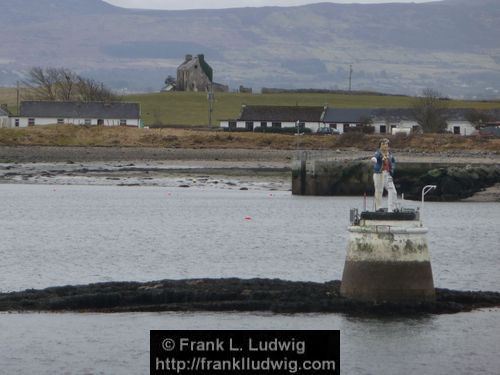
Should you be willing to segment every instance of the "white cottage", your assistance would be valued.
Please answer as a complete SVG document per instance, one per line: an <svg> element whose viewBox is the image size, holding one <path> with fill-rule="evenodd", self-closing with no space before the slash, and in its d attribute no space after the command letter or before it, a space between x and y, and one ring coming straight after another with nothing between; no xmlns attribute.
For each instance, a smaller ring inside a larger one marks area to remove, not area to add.
<svg viewBox="0 0 500 375"><path fill-rule="evenodd" d="M421 127L416 120L411 108L392 108L388 109L380 108L337 108L332 106L324 107L275 106L243 106L239 118L232 120L222 120L220 126L226 130L242 130L253 131L256 127L296 128L298 122L303 127L309 128L316 133L320 128L329 127L337 130L339 134L351 131L371 131L377 134L386 134L390 135L401 134L409 134L415 132L421 132ZM449 109L443 114L447 120L447 131L454 134L465 136L477 134L474 125L467 120L470 109ZM484 111L492 119L500 118L499 110Z"/></svg>
<svg viewBox="0 0 500 375"><path fill-rule="evenodd" d="M337 130L340 135L351 130L362 127L370 123L373 110L364 108L338 108L328 106L322 118L325 127L329 127Z"/></svg>
<svg viewBox="0 0 500 375"><path fill-rule="evenodd" d="M11 127L23 127L43 125L64 124L82 125L123 126L141 127L141 112L139 103L111 102L67 102L45 101L22 101L20 107L19 116L15 116L11 117Z"/></svg>
<svg viewBox="0 0 500 375"><path fill-rule="evenodd" d="M478 111L480 110L463 109L457 108L459 109L449 109L446 114L447 122L447 131L454 134L466 136L472 135L483 134L477 129L490 125L495 126L500 124L500 108ZM468 120L477 116L478 114L484 119L475 124L472 123Z"/></svg>
<svg viewBox="0 0 500 375"><path fill-rule="evenodd" d="M375 128L375 133L396 135L397 134L405 134L407 135L413 132L420 132L421 128L415 118L412 110L407 108L400 108L384 109L382 108L373 110L372 117L372 123Z"/></svg>
<svg viewBox="0 0 500 375"><path fill-rule="evenodd" d="M473 135L478 133L478 132L473 124L466 120L465 112L455 111L450 111L447 117L447 131L453 134L457 135L468 136Z"/></svg>
<svg viewBox="0 0 500 375"><path fill-rule="evenodd" d="M237 119L229 120L221 120L220 127L225 130L243 130L252 131L257 128L296 128L298 123L300 127L311 129L314 133L320 128L322 124L321 120L325 107L301 106L272 106L250 105L243 105L241 111L240 115Z"/></svg>
<svg viewBox="0 0 500 375"><path fill-rule="evenodd" d="M420 128L417 122L412 118L410 110L406 109L384 109L362 108L344 108L328 107L323 118L325 125L338 130L339 134L368 126L373 128L373 132L377 134L390 134L392 135L400 133L408 134Z"/></svg>

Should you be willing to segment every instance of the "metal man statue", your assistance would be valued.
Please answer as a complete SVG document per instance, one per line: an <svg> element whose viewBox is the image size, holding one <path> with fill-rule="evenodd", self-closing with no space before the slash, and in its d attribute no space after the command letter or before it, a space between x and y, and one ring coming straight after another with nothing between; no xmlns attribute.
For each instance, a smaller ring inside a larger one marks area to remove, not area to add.
<svg viewBox="0 0 500 375"><path fill-rule="evenodd" d="M375 209L376 211L382 208L382 199L384 188L388 191L388 212L393 212L397 198L397 194L395 186L393 182L393 177L396 161L389 149L389 139L384 139L379 142L379 147L374 156L371 160L374 164L374 172L373 176L375 191Z"/></svg>

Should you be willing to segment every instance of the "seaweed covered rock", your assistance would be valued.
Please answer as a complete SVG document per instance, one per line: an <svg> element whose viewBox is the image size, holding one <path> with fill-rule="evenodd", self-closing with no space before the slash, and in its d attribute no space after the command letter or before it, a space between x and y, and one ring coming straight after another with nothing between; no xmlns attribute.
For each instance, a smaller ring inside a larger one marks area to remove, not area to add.
<svg viewBox="0 0 500 375"><path fill-rule="evenodd" d="M341 281L332 281L324 283L286 281L274 279L255 279L245 280L233 278L222 279L164 280L144 283L130 282L118 282L48 288L43 290L30 290L0 294L0 311L44 311L113 312L172 311L268 311L278 313L293 313L320 312L327 313L400 315L409 314L437 314L463 312L479 308L500 306L500 292L470 292L436 289L436 301L412 304L379 303L375 304L346 299L340 295Z"/></svg>

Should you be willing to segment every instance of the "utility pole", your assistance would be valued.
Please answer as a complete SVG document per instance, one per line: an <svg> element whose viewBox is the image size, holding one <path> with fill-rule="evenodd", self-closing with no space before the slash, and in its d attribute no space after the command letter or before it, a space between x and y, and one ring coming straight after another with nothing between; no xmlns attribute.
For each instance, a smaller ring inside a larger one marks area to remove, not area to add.
<svg viewBox="0 0 500 375"><path fill-rule="evenodd" d="M349 69L349 92L351 92L352 88L352 75L353 71L352 64L350 64Z"/></svg>
<svg viewBox="0 0 500 375"><path fill-rule="evenodd" d="M296 122L297 131L296 136L296 150L298 153L299 148L299 144L300 130L300 123L298 119Z"/></svg>
<svg viewBox="0 0 500 375"><path fill-rule="evenodd" d="M207 94L208 106L208 117L209 127L211 130L212 126L212 121L213 105L214 99L213 84L210 84L210 86L209 90Z"/></svg>
<svg viewBox="0 0 500 375"><path fill-rule="evenodd" d="M16 93L17 99L16 97L17 112L17 116L19 116L20 112L20 84L18 80L17 82L17 86Z"/></svg>

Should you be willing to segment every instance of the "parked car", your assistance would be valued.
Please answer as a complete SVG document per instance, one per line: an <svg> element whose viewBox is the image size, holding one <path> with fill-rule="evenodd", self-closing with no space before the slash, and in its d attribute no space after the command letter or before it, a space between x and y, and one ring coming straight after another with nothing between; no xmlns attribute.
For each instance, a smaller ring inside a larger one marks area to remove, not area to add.
<svg viewBox="0 0 500 375"><path fill-rule="evenodd" d="M321 135L338 135L339 133L340 132L336 129L335 129L328 127L323 127L319 128L316 134Z"/></svg>
<svg viewBox="0 0 500 375"><path fill-rule="evenodd" d="M482 136L496 137L500 137L500 125L498 126L490 126L484 127L479 130L479 134Z"/></svg>

